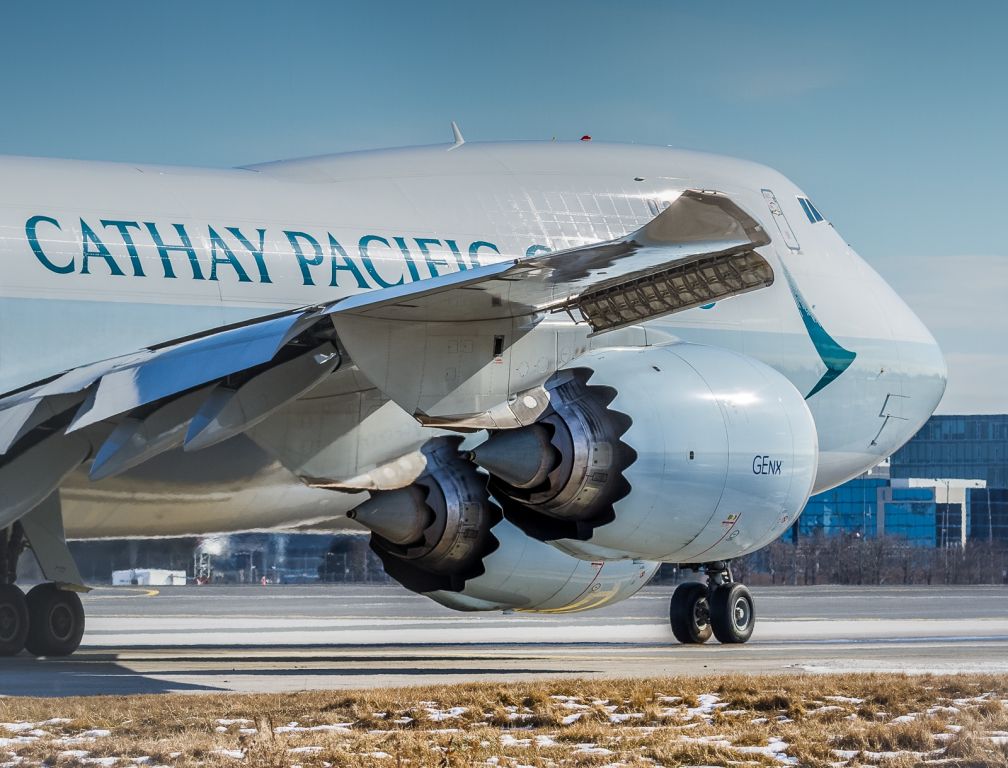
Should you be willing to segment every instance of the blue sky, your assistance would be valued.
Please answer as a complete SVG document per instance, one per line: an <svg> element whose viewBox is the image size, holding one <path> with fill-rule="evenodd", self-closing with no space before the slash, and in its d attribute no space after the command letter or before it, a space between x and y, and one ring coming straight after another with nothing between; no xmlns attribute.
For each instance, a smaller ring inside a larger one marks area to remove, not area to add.
<svg viewBox="0 0 1008 768"><path fill-rule="evenodd" d="M449 119L458 119L468 140L576 138L587 132L597 139L673 145L742 156L775 166L801 184L840 231L914 306L939 338L952 367L944 412L1008 412L1008 249L1003 232L1008 204L1008 67L1003 56L1008 2L695 3L517 2L500 3L316 2L15 2L3 4L4 45L0 49L0 77L7 110L0 124L0 151L13 154L227 166L265 160L353 149L447 141Z"/></svg>

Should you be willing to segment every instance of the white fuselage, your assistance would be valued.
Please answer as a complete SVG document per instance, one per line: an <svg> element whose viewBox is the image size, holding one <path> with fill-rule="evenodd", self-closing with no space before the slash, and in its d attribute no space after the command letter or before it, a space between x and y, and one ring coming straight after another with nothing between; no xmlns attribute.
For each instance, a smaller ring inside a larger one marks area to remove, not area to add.
<svg viewBox="0 0 1008 768"><path fill-rule="evenodd" d="M237 321L498 261L616 238L637 229L685 188L724 192L761 222L774 241L761 250L777 276L772 287L647 323L641 337L650 342L677 339L732 349L758 359L784 374L807 399L819 433L820 463L814 491L824 490L868 469L905 442L933 412L945 388L945 364L931 334L892 289L847 245L829 222L813 220L796 185L765 166L723 157L659 148L597 144L509 143L366 152L270 164L239 170L212 170L17 158L0 159L0 243L5 277L0 290L0 391L6 392L74 367ZM257 444L254 432L195 455L174 451L117 478L92 483L79 471L62 490L66 523L70 536L171 535L330 523L359 501L360 496L308 488ZM381 397L353 370L340 370L333 380L270 418L292 431L319 418L343 420L338 474L351 477L414 449L426 431L390 401L365 410L363 401ZM586 348L606 346L606 333L589 340L580 329L569 349L557 350L556 361L565 362ZM511 381L526 382L539 361L511 359ZM566 316L553 316L547 324L572 323Z"/></svg>

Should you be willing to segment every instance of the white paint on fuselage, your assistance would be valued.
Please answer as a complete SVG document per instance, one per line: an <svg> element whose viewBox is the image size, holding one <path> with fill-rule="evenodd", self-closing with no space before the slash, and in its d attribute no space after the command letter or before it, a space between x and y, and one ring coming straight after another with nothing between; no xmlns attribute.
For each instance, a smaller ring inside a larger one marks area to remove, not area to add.
<svg viewBox="0 0 1008 768"><path fill-rule="evenodd" d="M388 282L432 275L421 246L433 254L434 269L444 273L467 263L470 245L486 241L498 249L477 248L480 262L523 257L533 244L555 250L618 237L636 229L655 214L647 201L668 200L685 188L714 189L729 195L763 224L775 241L762 250L778 276L772 287L647 324L680 339L738 350L778 369L805 395L826 372L782 273L786 268L826 333L857 356L848 369L808 400L820 438L820 466L815 491L831 487L869 468L906 441L933 411L944 389L945 365L934 339L908 307L826 222L811 223L796 200L802 190L772 169L737 159L661 148L585 143L508 143L364 152L268 164L242 170L212 170L18 158L0 159L0 242L6 277L0 289L0 390L6 391L70 368L217 326L287 308L337 299L363 290L351 270L331 271L329 235L339 242L372 287L376 283L360 264L360 238L374 235L366 250L376 274ZM213 502L213 515L155 504L164 523L157 532L168 534L293 524L292 511L268 508L279 503L272 496L266 504ZM68 494L67 525L74 529L75 507L91 509L74 531L76 535L105 535L136 529L111 514L93 515L104 494L122 493L113 479ZM323 246L321 264L298 265L287 231L307 232ZM181 250L168 252L168 268L145 227L152 221L166 244L182 243L172 225L181 224L192 241L198 266ZM762 191L772 189L801 247L796 252L782 242ZM231 248L249 279L240 283L237 270L219 260L216 280L209 280L214 232ZM110 257L97 256L92 242L87 275L83 272L82 219L100 238ZM414 448L417 435L412 418L403 412L403 441L386 445L389 459ZM47 260L65 273L46 268L30 247L24 225L34 215L54 219L37 224L38 245ZM235 228L256 247L261 228L266 283L252 254L228 229ZM314 499L305 506L341 515L351 497L335 494L329 504ZM134 259L112 220L133 222ZM414 267L407 263L395 238L401 238ZM213 488L201 484L195 493L212 494ZM249 466L250 477L261 475L262 467ZM124 274L113 275L112 261Z"/></svg>

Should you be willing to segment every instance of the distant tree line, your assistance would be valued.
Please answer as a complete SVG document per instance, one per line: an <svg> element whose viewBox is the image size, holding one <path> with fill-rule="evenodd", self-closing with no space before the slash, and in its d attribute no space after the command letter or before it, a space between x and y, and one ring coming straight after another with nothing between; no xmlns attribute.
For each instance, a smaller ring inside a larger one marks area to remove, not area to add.
<svg viewBox="0 0 1008 768"><path fill-rule="evenodd" d="M966 547L954 546L939 548L912 546L897 537L865 538L855 534L825 536L818 532L799 539L797 543L779 539L763 549L732 562L733 577L750 585L805 585L828 584L863 585L900 584L1008 584L1008 544L1001 542L968 542ZM682 577L673 566L664 566L656 579L659 583L678 580Z"/></svg>
<svg viewBox="0 0 1008 768"><path fill-rule="evenodd" d="M732 563L734 577L751 585L876 584L1008 584L1008 542L968 541L965 548L957 546L934 548L911 546L898 537L863 538L855 533L825 536L820 532L801 537L796 544L783 539ZM213 557L215 580L242 581L238 572L251 560L261 561L256 572L272 575L278 569L302 581L318 578L322 582L388 582L379 558L370 549L368 536L351 534L286 537L283 547L279 536L259 533L255 538L238 536L232 538L233 550ZM145 567L184 570L193 577L193 554L200 546L200 540L191 538L73 542L71 547L86 583L109 583L112 570ZM30 553L25 553L19 567L22 579L42 579ZM655 578L655 583L672 583L684 577L674 565L664 565Z"/></svg>

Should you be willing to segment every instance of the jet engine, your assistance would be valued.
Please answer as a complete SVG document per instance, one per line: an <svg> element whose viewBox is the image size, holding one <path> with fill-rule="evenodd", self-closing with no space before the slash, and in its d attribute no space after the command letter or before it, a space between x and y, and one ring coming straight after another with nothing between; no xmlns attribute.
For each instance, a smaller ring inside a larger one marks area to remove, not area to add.
<svg viewBox="0 0 1008 768"><path fill-rule="evenodd" d="M527 535L504 517L499 506L491 499L487 486L488 476L458 452L460 438L433 438L424 449L427 469L411 485L398 489L372 492L371 498L347 514L372 531L371 546L383 561L386 572L406 587L457 610L483 610L574 611L590 609L621 600L637 592L650 579L659 564L639 561L591 562L579 559Z"/></svg>
<svg viewBox="0 0 1008 768"><path fill-rule="evenodd" d="M549 405L532 425L495 432L471 453L473 460L491 474L490 489L508 519L530 536L584 559L638 558L684 563L712 562L732 558L760 548L779 536L797 519L811 492L819 458L815 424L803 397L784 376L759 361L730 350L681 342L651 347L599 349L580 357L545 382Z"/></svg>

